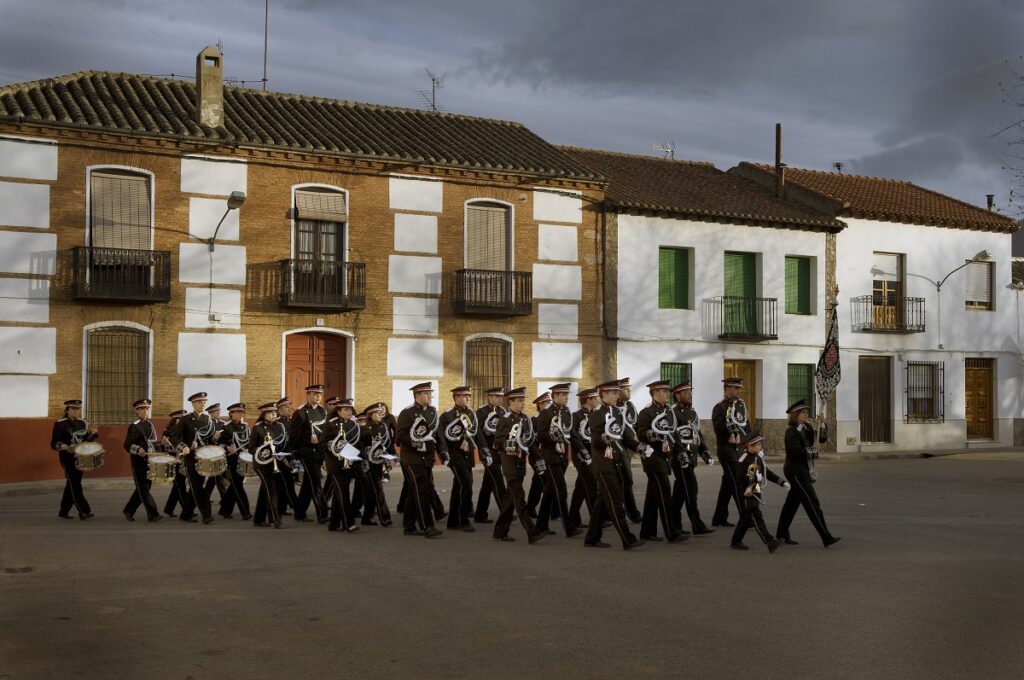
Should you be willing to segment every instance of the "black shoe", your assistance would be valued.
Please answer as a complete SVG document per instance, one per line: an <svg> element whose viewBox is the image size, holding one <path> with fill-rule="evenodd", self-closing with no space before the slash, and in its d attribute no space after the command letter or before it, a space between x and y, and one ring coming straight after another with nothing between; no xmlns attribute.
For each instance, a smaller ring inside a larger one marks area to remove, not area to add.
<svg viewBox="0 0 1024 680"><path fill-rule="evenodd" d="M234 515L230 513L226 513L219 511L216 513L223 518L226 519L232 519Z"/></svg>
<svg viewBox="0 0 1024 680"><path fill-rule="evenodd" d="M683 543L683 542L687 541L689 537L685 535L679 535L672 538L668 539L668 543L673 544Z"/></svg>
<svg viewBox="0 0 1024 680"><path fill-rule="evenodd" d="M436 520L440 520L445 518L448 516L448 512L442 512L438 514L435 517Z"/></svg>
<svg viewBox="0 0 1024 680"><path fill-rule="evenodd" d="M329 519L327 518L321 518L317 520L317 524L322 525L328 523Z"/></svg>
<svg viewBox="0 0 1024 680"><path fill-rule="evenodd" d="M283 526L281 519L279 517L273 524L274 528L277 529L281 529Z"/></svg>
<svg viewBox="0 0 1024 680"><path fill-rule="evenodd" d="M768 542L767 546L769 553L775 553L783 544L783 540L776 538Z"/></svg>
<svg viewBox="0 0 1024 680"><path fill-rule="evenodd" d="M466 524L456 528L464 532L475 532L475 528L470 524Z"/></svg>
<svg viewBox="0 0 1024 680"><path fill-rule="evenodd" d="M527 515L532 519L536 520L538 517L538 515L536 511L527 509Z"/></svg>
<svg viewBox="0 0 1024 680"><path fill-rule="evenodd" d="M404 530L404 535L409 536L423 536L425 532L418 530L410 530L406 529L408 530Z"/></svg>
<svg viewBox="0 0 1024 680"><path fill-rule="evenodd" d="M334 526L328 525L327 530L330 532L335 532L339 531L340 527L338 526Z"/></svg>
<svg viewBox="0 0 1024 680"><path fill-rule="evenodd" d="M475 523L484 524L488 524L493 523L493 520L486 518L475 518L474 521Z"/></svg>
<svg viewBox="0 0 1024 680"><path fill-rule="evenodd" d="M602 529L605 529L611 527L611 522L610 520L606 520L602 525Z"/></svg>
<svg viewBox="0 0 1024 680"><path fill-rule="evenodd" d="M703 535L708 535L714 533L714 529L709 529L705 527L705 528L699 530L693 531L694 535L702 536Z"/></svg>
<svg viewBox="0 0 1024 680"><path fill-rule="evenodd" d="M546 535L556 535L556 532L552 530L548 529L541 530L541 532Z"/></svg>
<svg viewBox="0 0 1024 680"><path fill-rule="evenodd" d="M360 522L364 526L378 526L378 522L375 521L371 519L371 520Z"/></svg>
<svg viewBox="0 0 1024 680"><path fill-rule="evenodd" d="M128 521L135 521L135 517L127 512L123 512L124 518Z"/></svg>
<svg viewBox="0 0 1024 680"><path fill-rule="evenodd" d="M312 522L313 520L307 517L296 517L295 516L294 521L298 522L307 523Z"/></svg>
<svg viewBox="0 0 1024 680"><path fill-rule="evenodd" d="M643 540L654 542L660 542L664 540L662 537L658 536L641 536L640 538Z"/></svg>
<svg viewBox="0 0 1024 680"><path fill-rule="evenodd" d="M634 542L624 547L625 550L632 550L643 546L647 541L647 539L640 538Z"/></svg>
<svg viewBox="0 0 1024 680"><path fill-rule="evenodd" d="M250 514L243 514L241 517L243 521L248 521L252 519L252 515Z"/></svg>
<svg viewBox="0 0 1024 680"><path fill-rule="evenodd" d="M581 528L575 528L566 532L566 538L574 538L584 533Z"/></svg>
<svg viewBox="0 0 1024 680"><path fill-rule="evenodd" d="M631 523L638 524L642 522L642 516L639 514L632 515L627 515L627 518Z"/></svg>
<svg viewBox="0 0 1024 680"><path fill-rule="evenodd" d="M427 539L437 538L443 535L444 532L436 528L432 527L427 529L424 535Z"/></svg>
<svg viewBox="0 0 1024 680"><path fill-rule="evenodd" d="M172 518L176 518L178 515L172 512L165 512L164 514L168 517Z"/></svg>
<svg viewBox="0 0 1024 680"><path fill-rule="evenodd" d="M611 545L599 540L594 542L584 542L584 547L595 548L607 548Z"/></svg>
<svg viewBox="0 0 1024 680"><path fill-rule="evenodd" d="M731 543L730 547L735 550L743 550L741 551L749 550L749 547L739 542Z"/></svg>
<svg viewBox="0 0 1024 680"><path fill-rule="evenodd" d="M545 538L547 534L543 532L536 532L528 537L528 541L530 544L534 544Z"/></svg>
<svg viewBox="0 0 1024 680"><path fill-rule="evenodd" d="M679 532L679 534L686 536L688 536L692 533L689 531L680 529Z"/></svg>
<svg viewBox="0 0 1024 680"><path fill-rule="evenodd" d="M206 525L212 524L214 522L214 518L211 516L212 517L207 517L203 519L203 524Z"/></svg>
<svg viewBox="0 0 1024 680"><path fill-rule="evenodd" d="M353 524L346 529L347 532L352 533L359 531L359 525Z"/></svg>
<svg viewBox="0 0 1024 680"><path fill-rule="evenodd" d="M73 519L73 517L67 514L60 514L60 512L57 516L58 518L63 519L69 520Z"/></svg>
<svg viewBox="0 0 1024 680"><path fill-rule="evenodd" d="M787 545L796 545L800 544L798 542L787 537L780 539Z"/></svg>
<svg viewBox="0 0 1024 680"><path fill-rule="evenodd" d="M150 522L157 522L162 521L163 517L159 514L155 516L147 519Z"/></svg>
<svg viewBox="0 0 1024 680"><path fill-rule="evenodd" d="M589 527L589 523L580 522L577 525L579 528L584 529Z"/></svg>
<svg viewBox="0 0 1024 680"><path fill-rule="evenodd" d="M495 540L503 542L515 542L516 540L514 537L506 535L507 536L499 537L493 537L494 539Z"/></svg>
<svg viewBox="0 0 1024 680"><path fill-rule="evenodd" d="M390 519L386 521L382 522L381 525L383 527L389 527L393 525L393 523Z"/></svg>
<svg viewBox="0 0 1024 680"><path fill-rule="evenodd" d="M95 516L93 513L89 512L87 513L83 513L79 515L79 519L83 521L86 520L93 518Z"/></svg>
<svg viewBox="0 0 1024 680"><path fill-rule="evenodd" d="M842 537L829 536L823 543L826 548L840 541Z"/></svg>
<svg viewBox="0 0 1024 680"><path fill-rule="evenodd" d="M179 519L180 521L188 523L197 523L198 521L196 517L194 516L180 516Z"/></svg>
<svg viewBox="0 0 1024 680"><path fill-rule="evenodd" d="M266 528L271 526L271 524L267 522L258 522L254 521L253 524L257 527Z"/></svg>
<svg viewBox="0 0 1024 680"><path fill-rule="evenodd" d="M725 521L719 522L713 522L713 526L718 527L733 527L736 525L726 520Z"/></svg>
<svg viewBox="0 0 1024 680"><path fill-rule="evenodd" d="M281 514L283 518L283 516L291 516L292 514L292 513L287 511L283 511Z"/></svg>

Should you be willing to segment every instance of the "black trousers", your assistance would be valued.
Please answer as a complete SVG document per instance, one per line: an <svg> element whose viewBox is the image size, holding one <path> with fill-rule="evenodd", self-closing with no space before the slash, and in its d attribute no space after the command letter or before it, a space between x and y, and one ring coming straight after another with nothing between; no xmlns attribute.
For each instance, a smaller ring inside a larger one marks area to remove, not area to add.
<svg viewBox="0 0 1024 680"><path fill-rule="evenodd" d="M222 505L228 493L229 486L231 481L227 470L220 475L205 478L204 490L212 502L214 488L216 488ZM226 460L230 460L233 456L228 456Z"/></svg>
<svg viewBox="0 0 1024 680"><path fill-rule="evenodd" d="M223 474L229 481L228 488L222 495L219 512L222 516L231 515L237 505L243 519L247 520L251 518L250 503L244 487L244 477L238 473L238 455L229 454L227 458L228 470Z"/></svg>
<svg viewBox="0 0 1024 680"><path fill-rule="evenodd" d="M196 469L196 459L193 451L184 457L183 463L186 473L188 488L188 495L182 502L182 518L192 517L197 507L204 521L212 517L212 511L209 497L205 491L204 485L205 479Z"/></svg>
<svg viewBox="0 0 1024 680"><path fill-rule="evenodd" d="M808 471L793 469L785 466L784 473L786 480L790 482L791 486L782 508L776 533L779 538L790 538L790 526L795 516L798 507L802 506L815 529L824 543L832 536L826 525L819 501Z"/></svg>
<svg viewBox="0 0 1024 680"><path fill-rule="evenodd" d="M775 539L767 529L760 507L760 501L753 497L749 498L743 497L740 506L740 517L733 533L732 544L741 543L748 529L753 526L759 537L766 544Z"/></svg>
<svg viewBox="0 0 1024 680"><path fill-rule="evenodd" d="M306 454L300 457L305 469L304 475L294 510L294 516L296 520L305 519L311 501L314 506L316 517L318 521L325 519L327 515L323 495L323 486L321 466L322 462L318 456Z"/></svg>
<svg viewBox="0 0 1024 680"><path fill-rule="evenodd" d="M729 507L730 502L735 501L738 509L742 512L743 504L739 496L735 476L734 463L719 459L722 466L722 476L714 513L711 522L716 525L722 525L728 521Z"/></svg>
<svg viewBox="0 0 1024 680"><path fill-rule="evenodd" d="M69 451L58 451L59 461L64 473L66 482L60 503L59 514L65 517L74 506L80 515L91 514L91 508L84 495L82 485L83 473L75 467L75 455Z"/></svg>
<svg viewBox="0 0 1024 680"><path fill-rule="evenodd" d="M603 532L602 526L606 520L610 520L620 537L624 549L635 543L638 539L630 530L627 519L623 493L621 486L622 471L613 468L609 470L606 466L605 471L594 474L598 491L598 497L585 539L585 543L596 543L601 539Z"/></svg>
<svg viewBox="0 0 1024 680"><path fill-rule="evenodd" d="M169 516L174 514L174 509L180 504L184 506L184 500L187 495L187 490L186 479L179 465L173 478L171 489L164 505L163 512Z"/></svg>
<svg viewBox="0 0 1024 680"><path fill-rule="evenodd" d="M260 483L260 487L253 517L254 523L260 525L268 522L278 524L281 519L278 509L277 489L273 463L269 464L256 464L256 470Z"/></svg>
<svg viewBox="0 0 1024 680"><path fill-rule="evenodd" d="M627 455L623 464L618 469L625 510L628 518L634 522L641 521L641 515L635 499L634 490L634 482L632 473L631 456Z"/></svg>
<svg viewBox="0 0 1024 680"><path fill-rule="evenodd" d="M656 452L650 457L643 460L643 467L648 480L644 505L640 534L640 538L651 538L658 535L658 523L660 519L667 540L673 540L681 534L681 530L673 518L671 485L669 477L670 469L668 461Z"/></svg>
<svg viewBox="0 0 1024 680"><path fill-rule="evenodd" d="M543 475L538 474L535 467L531 463L531 467L533 471L527 497L526 508L531 517L537 516L539 504L543 495L544 484Z"/></svg>
<svg viewBox="0 0 1024 680"><path fill-rule="evenodd" d="M492 463L488 466L484 460L484 473L473 518L478 521L487 520L491 496L495 498L495 504L500 507L503 498L506 492L506 488L501 467L501 455L492 453Z"/></svg>
<svg viewBox="0 0 1024 680"><path fill-rule="evenodd" d="M277 493L277 508L279 516L284 516L288 507L295 508L298 504L298 495L295 489L295 483L294 474L292 468L283 462L278 462L278 472L274 477L274 482Z"/></svg>
<svg viewBox="0 0 1024 680"><path fill-rule="evenodd" d="M148 465L146 456L134 454L130 454L130 459L132 476L135 488L122 512L133 517L140 505L145 507L148 519L152 520L160 515L159 511L151 493L152 481L147 477Z"/></svg>
<svg viewBox="0 0 1024 680"><path fill-rule="evenodd" d="M452 488L450 496L447 524L447 528L458 528L469 524L473 509L473 479L472 468L466 455L461 453L453 453L451 461L449 466L452 472Z"/></svg>
<svg viewBox="0 0 1024 680"><path fill-rule="evenodd" d="M503 495L500 505L500 512L494 526L493 537L497 539L503 538L509 534L514 513L518 517L528 537L533 537L539 533L527 511L526 495L523 486L526 464L522 457L511 456L501 453L503 475L505 479L506 491Z"/></svg>
<svg viewBox="0 0 1024 680"><path fill-rule="evenodd" d="M364 501L362 511L362 525L370 524L376 515L381 524L389 525L392 521L383 486L384 465L371 463L369 471L361 473Z"/></svg>
<svg viewBox="0 0 1024 680"><path fill-rule="evenodd" d="M431 484L430 503L434 516L440 518L446 516L445 507L436 489L433 485L432 463L429 463L428 474ZM403 475L403 486L398 500L397 511L404 514L412 486L408 478Z"/></svg>
<svg viewBox="0 0 1024 680"><path fill-rule="evenodd" d="M682 511L685 510L690 521L692 531L696 532L705 531L707 528L700 515L697 501L698 497L698 485L693 462L689 464L684 468L678 458L674 458L671 465L674 479L672 494L672 517L682 531Z"/></svg>
<svg viewBox="0 0 1024 680"><path fill-rule="evenodd" d="M592 521L595 504L598 498L598 492L595 478L591 466L581 460L572 462L577 472L577 476L569 507L569 516L574 525L578 527L583 525L581 514L582 505L586 503L590 520Z"/></svg>
<svg viewBox="0 0 1024 680"><path fill-rule="evenodd" d="M559 455L545 455L543 458L547 467L547 472L541 477L544 486L538 519L536 525L539 531L547 531L549 527L549 521L552 516L560 516L566 535L575 532L579 526L571 520L568 504L568 492L565 480L565 464Z"/></svg>
<svg viewBox="0 0 1024 680"><path fill-rule="evenodd" d="M402 452L401 461L404 479L408 485L408 495L404 505L403 524L406 531L416 531L418 526L424 530L434 527L434 517L433 498L435 494L431 469L432 465L432 454L422 455L418 452L410 453Z"/></svg>
<svg viewBox="0 0 1024 680"><path fill-rule="evenodd" d="M351 502L351 482L356 481L357 488L359 484L357 471L352 467L340 469L332 466L327 475L325 492L331 499L331 508L329 516L328 529L332 531L342 528L346 530L356 525L355 516Z"/></svg>

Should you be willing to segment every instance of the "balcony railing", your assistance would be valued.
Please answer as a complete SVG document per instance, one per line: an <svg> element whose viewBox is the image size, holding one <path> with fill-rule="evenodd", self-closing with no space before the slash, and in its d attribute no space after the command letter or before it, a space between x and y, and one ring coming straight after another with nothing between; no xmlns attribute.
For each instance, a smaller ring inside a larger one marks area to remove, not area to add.
<svg viewBox="0 0 1024 680"><path fill-rule="evenodd" d="M774 340L778 338L777 315L777 298L752 298L733 296L722 296L704 300L705 310L713 334L723 340L746 341L755 341Z"/></svg>
<svg viewBox="0 0 1024 680"><path fill-rule="evenodd" d="M889 333L916 333L925 331L925 298L898 297L880 294L875 294L851 298L852 327L854 331Z"/></svg>
<svg viewBox="0 0 1024 680"><path fill-rule="evenodd" d="M501 316L506 315L528 315L532 313L532 274L528 272L462 269L456 271L454 305L456 314Z"/></svg>
<svg viewBox="0 0 1024 680"><path fill-rule="evenodd" d="M74 247L72 252L73 298L83 300L97 300L153 302L168 301L170 297L170 252L162 251L110 248Z"/></svg>
<svg viewBox="0 0 1024 680"><path fill-rule="evenodd" d="M365 263L360 263L325 261L306 259L289 259L280 261L282 289L279 302L282 307L302 307L337 310L353 310L365 308Z"/></svg>

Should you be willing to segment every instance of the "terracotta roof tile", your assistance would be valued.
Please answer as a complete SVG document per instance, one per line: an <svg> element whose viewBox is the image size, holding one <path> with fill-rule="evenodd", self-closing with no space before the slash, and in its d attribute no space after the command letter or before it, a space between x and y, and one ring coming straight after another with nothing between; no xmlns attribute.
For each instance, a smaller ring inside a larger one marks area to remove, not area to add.
<svg viewBox="0 0 1024 680"><path fill-rule="evenodd" d="M1019 229L1016 221L998 213L950 197L906 181L844 174L788 167L785 172L785 180L825 199L834 205L836 217L850 216L867 219L928 225L955 228L1012 233ZM774 166L744 162L739 165L740 170L755 171L774 177Z"/></svg>
<svg viewBox="0 0 1024 680"><path fill-rule="evenodd" d="M80 126L128 133L168 136L427 164L585 180L600 180L591 169L575 161L519 123L420 110L392 107L224 86L225 124L217 129L196 124L194 85L189 82L142 75L91 71L0 87L0 119Z"/></svg>
<svg viewBox="0 0 1024 680"><path fill-rule="evenodd" d="M673 213L702 221L725 221L762 226L830 231L838 231L844 227L843 223L796 201L780 201L769 190L752 181L718 170L712 163L675 160L606 151L568 147L560 147L566 154L587 165L607 180L606 199L608 203L620 208Z"/></svg>

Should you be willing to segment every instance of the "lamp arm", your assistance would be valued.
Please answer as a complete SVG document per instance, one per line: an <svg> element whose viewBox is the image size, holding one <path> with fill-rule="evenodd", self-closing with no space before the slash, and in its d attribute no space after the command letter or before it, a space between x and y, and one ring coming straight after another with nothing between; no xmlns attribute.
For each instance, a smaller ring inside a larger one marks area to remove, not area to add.
<svg viewBox="0 0 1024 680"><path fill-rule="evenodd" d="M218 234L221 226L226 218L228 214L231 210L230 206L222 216L219 221L215 229L213 236L208 239L207 243L208 243L210 252L213 252L215 247L215 241Z"/></svg>

